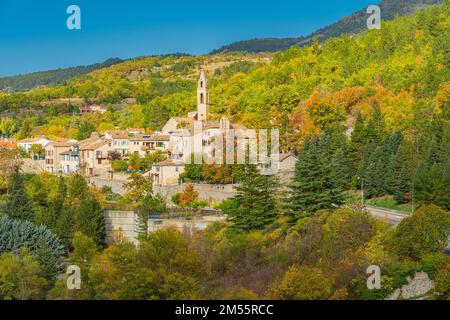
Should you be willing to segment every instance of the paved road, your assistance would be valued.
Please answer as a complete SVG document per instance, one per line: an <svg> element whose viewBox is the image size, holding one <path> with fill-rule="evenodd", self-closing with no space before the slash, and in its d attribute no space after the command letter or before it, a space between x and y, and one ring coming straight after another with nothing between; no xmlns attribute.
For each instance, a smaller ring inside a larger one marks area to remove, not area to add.
<svg viewBox="0 0 450 320"><path fill-rule="evenodd" d="M388 223L394 226L397 226L400 222L402 220L407 217L408 217L408 214L397 211L370 206L366 206L367 209L370 214L375 217L386 219ZM445 250L445 254L450 255L450 237L449 235L448 245Z"/></svg>

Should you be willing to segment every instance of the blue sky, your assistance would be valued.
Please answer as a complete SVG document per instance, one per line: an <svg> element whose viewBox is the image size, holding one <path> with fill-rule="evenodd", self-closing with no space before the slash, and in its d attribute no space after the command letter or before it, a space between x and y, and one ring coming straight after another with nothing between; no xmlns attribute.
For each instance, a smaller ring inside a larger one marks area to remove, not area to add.
<svg viewBox="0 0 450 320"><path fill-rule="evenodd" d="M280 0L276 1L254 0L203 0L185 1L173 0L167 1L145 0L110 1L102 0L0 0L0 76L19 74L70 66L85 65L103 61L112 57L131 58L136 56L180 52L195 54L207 53L225 44L240 40L264 37L294 37L308 34L319 28L334 22L346 15L380 1L376 0ZM73 3L81 8L82 29L69 31L66 26L66 8Z"/></svg>

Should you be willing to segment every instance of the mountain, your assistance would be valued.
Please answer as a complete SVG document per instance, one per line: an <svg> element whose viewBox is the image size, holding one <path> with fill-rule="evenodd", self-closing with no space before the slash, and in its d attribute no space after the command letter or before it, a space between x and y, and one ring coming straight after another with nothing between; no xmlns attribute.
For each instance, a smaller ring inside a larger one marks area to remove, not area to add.
<svg viewBox="0 0 450 320"><path fill-rule="evenodd" d="M316 31L310 35L305 37L287 38L268 38L254 39L235 42L215 50L211 53L219 53L233 51L260 52L271 52L285 50L294 45L307 45L311 43L313 39L317 38L321 42L329 38L338 36L342 34L348 34L352 35L360 33L366 29L366 22L369 15L366 12L367 7L349 16L345 17L339 21L331 25ZM383 0L379 5L381 9L382 17L382 21L391 20L397 15L402 16L409 15L420 9L430 5L439 3L442 0Z"/></svg>
<svg viewBox="0 0 450 320"><path fill-rule="evenodd" d="M98 63L86 66L81 66L66 68L61 68L53 70L32 73L23 75L4 77L0 79L0 90L4 90L21 91L30 89L36 87L60 84L76 76L87 74L93 71L104 68L123 62L123 60L116 58L111 58L102 63Z"/></svg>

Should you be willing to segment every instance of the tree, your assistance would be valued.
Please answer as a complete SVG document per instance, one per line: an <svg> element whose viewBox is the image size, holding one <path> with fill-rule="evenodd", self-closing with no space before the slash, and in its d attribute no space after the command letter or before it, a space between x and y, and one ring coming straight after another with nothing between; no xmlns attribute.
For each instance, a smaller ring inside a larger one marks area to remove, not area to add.
<svg viewBox="0 0 450 320"><path fill-rule="evenodd" d="M45 151L45 150L42 145L38 144L35 144L31 145L31 152L36 159L40 159L44 157Z"/></svg>
<svg viewBox="0 0 450 320"><path fill-rule="evenodd" d="M89 138L96 128L95 127L92 123L87 121L84 121L79 124L75 137L78 140L83 140Z"/></svg>
<svg viewBox="0 0 450 320"><path fill-rule="evenodd" d="M388 244L391 251L404 258L409 258L418 261L426 254L442 252L448 243L448 236L450 232L450 212L438 207L435 205L424 205L409 217L402 220L392 236Z"/></svg>
<svg viewBox="0 0 450 320"><path fill-rule="evenodd" d="M410 200L411 188L411 178L408 171L405 167L403 167L400 172L394 192L394 199L399 203L406 203Z"/></svg>
<svg viewBox="0 0 450 320"><path fill-rule="evenodd" d="M9 217L13 219L17 219L33 221L34 217L33 203L29 199L24 185L23 176L17 171L11 176L11 184L8 190L8 199L6 203L5 208L6 213Z"/></svg>
<svg viewBox="0 0 450 320"><path fill-rule="evenodd" d="M449 161L441 164L435 163L430 167L423 164L418 167L414 182L414 197L417 202L421 204L434 204L442 207L443 208L450 209L450 193L447 191L450 190L450 170L448 170L450 163Z"/></svg>
<svg viewBox="0 0 450 320"><path fill-rule="evenodd" d="M81 232L90 237L95 241L96 245L100 248L105 245L106 234L104 217L103 213L104 211L101 205L96 199L92 198L88 198L81 201L80 207L79 207L76 220L76 225L75 229L80 232Z"/></svg>
<svg viewBox="0 0 450 320"><path fill-rule="evenodd" d="M67 188L64 177L60 176L58 179L58 183L55 190L55 193L51 199L49 199L48 218L45 224L51 230L56 232L58 220L64 209L64 205L67 194Z"/></svg>
<svg viewBox="0 0 450 320"><path fill-rule="evenodd" d="M44 296L44 289L47 284L46 279L40 276L41 268L35 257L31 254L29 250L25 248L21 248L17 254L7 253L0 255L0 300L8 300L12 299L21 300L42 299Z"/></svg>
<svg viewBox="0 0 450 320"><path fill-rule="evenodd" d="M66 249L70 249L75 227L75 219L76 213L78 208L71 206L64 206L61 211L57 219L55 229L55 233L59 238Z"/></svg>
<svg viewBox="0 0 450 320"><path fill-rule="evenodd" d="M141 169L140 162L140 158L138 153L131 153L128 158L128 163L127 161L128 168L132 171L137 171Z"/></svg>
<svg viewBox="0 0 450 320"><path fill-rule="evenodd" d="M90 285L92 289L94 299L121 300L147 300L156 297L156 280L153 272L142 267L137 255L136 248L132 243L119 243L108 247L101 254L94 257L89 272Z"/></svg>
<svg viewBox="0 0 450 320"><path fill-rule="evenodd" d="M277 214L276 194L278 189L277 179L273 176L269 175L261 175L254 165L243 165L243 170L239 177L240 185L236 188L237 194L230 201L231 205L224 208L226 214L233 227L241 231L259 230L265 228L276 220Z"/></svg>
<svg viewBox="0 0 450 320"><path fill-rule="evenodd" d="M140 236L148 234L148 220L150 215L159 215L166 211L166 205L164 200L159 194L155 196L148 195L141 200L138 215L139 222L138 223L138 232Z"/></svg>
<svg viewBox="0 0 450 320"><path fill-rule="evenodd" d="M333 284L332 280L325 275L320 269L312 267L303 266L299 267L295 266L291 266L282 279L280 283L274 284L271 290L271 298L276 299L299 300L317 300L329 298L332 293Z"/></svg>
<svg viewBox="0 0 450 320"><path fill-rule="evenodd" d="M85 178L81 175L77 173L70 176L68 183L68 194L70 199L72 200L76 199L81 200L86 197L87 190L88 186Z"/></svg>
<svg viewBox="0 0 450 320"><path fill-rule="evenodd" d="M182 193L179 194L178 201L180 206L184 208L192 206L193 202L198 199L199 193L196 191L191 183L188 183L184 189Z"/></svg>
<svg viewBox="0 0 450 320"><path fill-rule="evenodd" d="M308 138L299 154L298 160L296 165L294 178L290 186L290 196L286 204L287 214L292 217L308 216L319 210L324 209L332 208L343 203L343 190L348 185L349 177L349 171L345 154L342 148L334 151L332 147L335 144L332 132L328 132L318 137Z"/></svg>
<svg viewBox="0 0 450 320"><path fill-rule="evenodd" d="M353 171L354 170L358 169L363 153L367 135L366 129L364 123L364 119L362 115L358 111L355 124L354 129L351 135L351 139L349 147L349 158L352 164Z"/></svg>
<svg viewBox="0 0 450 320"><path fill-rule="evenodd" d="M124 196L126 200L130 202L137 203L148 195L152 195L152 179L150 176L146 177L139 173L135 172L130 175L127 182L124 185L124 187L127 191Z"/></svg>
<svg viewBox="0 0 450 320"><path fill-rule="evenodd" d="M25 247L34 255L41 265L45 274L50 278L54 277L61 268L60 258L64 251L59 239L44 226L42 225L38 227L31 222L27 221L11 219L8 217L0 217L0 253L11 252L17 252L20 248Z"/></svg>

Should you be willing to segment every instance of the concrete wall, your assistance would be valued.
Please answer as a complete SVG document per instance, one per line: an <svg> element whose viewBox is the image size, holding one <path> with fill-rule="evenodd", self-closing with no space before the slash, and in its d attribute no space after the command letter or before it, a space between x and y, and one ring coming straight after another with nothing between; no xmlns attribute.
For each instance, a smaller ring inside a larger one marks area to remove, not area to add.
<svg viewBox="0 0 450 320"><path fill-rule="evenodd" d="M89 182L96 186L96 187L100 189L104 186L108 186L111 187L112 191L117 194L124 195L126 191L124 187L124 183L127 181L119 180L112 180L104 178L96 177L89 177Z"/></svg>
<svg viewBox="0 0 450 320"><path fill-rule="evenodd" d="M120 239L124 239L137 244L138 230L138 221L137 214L132 211L120 211L106 210L104 214L107 237L107 243L111 243ZM166 228L170 226L175 226L180 232L188 231L193 232L205 229L209 224L225 220L225 216L200 216L198 217L193 217L189 219L183 218L149 219L148 226L148 231L152 232L162 228Z"/></svg>
<svg viewBox="0 0 450 320"><path fill-rule="evenodd" d="M118 211L106 210L104 214L105 221L105 225L107 236L107 243L110 243L122 237L129 241L136 243L137 241L137 217L135 212L131 211Z"/></svg>
<svg viewBox="0 0 450 320"><path fill-rule="evenodd" d="M193 183L194 188L199 194L199 199L209 201L220 202L234 196L236 193L232 184L218 185L209 184ZM154 186L153 189L155 194L159 193L162 197L169 201L171 200L171 197L177 193L182 192L186 185L187 184L182 185L168 186Z"/></svg>

